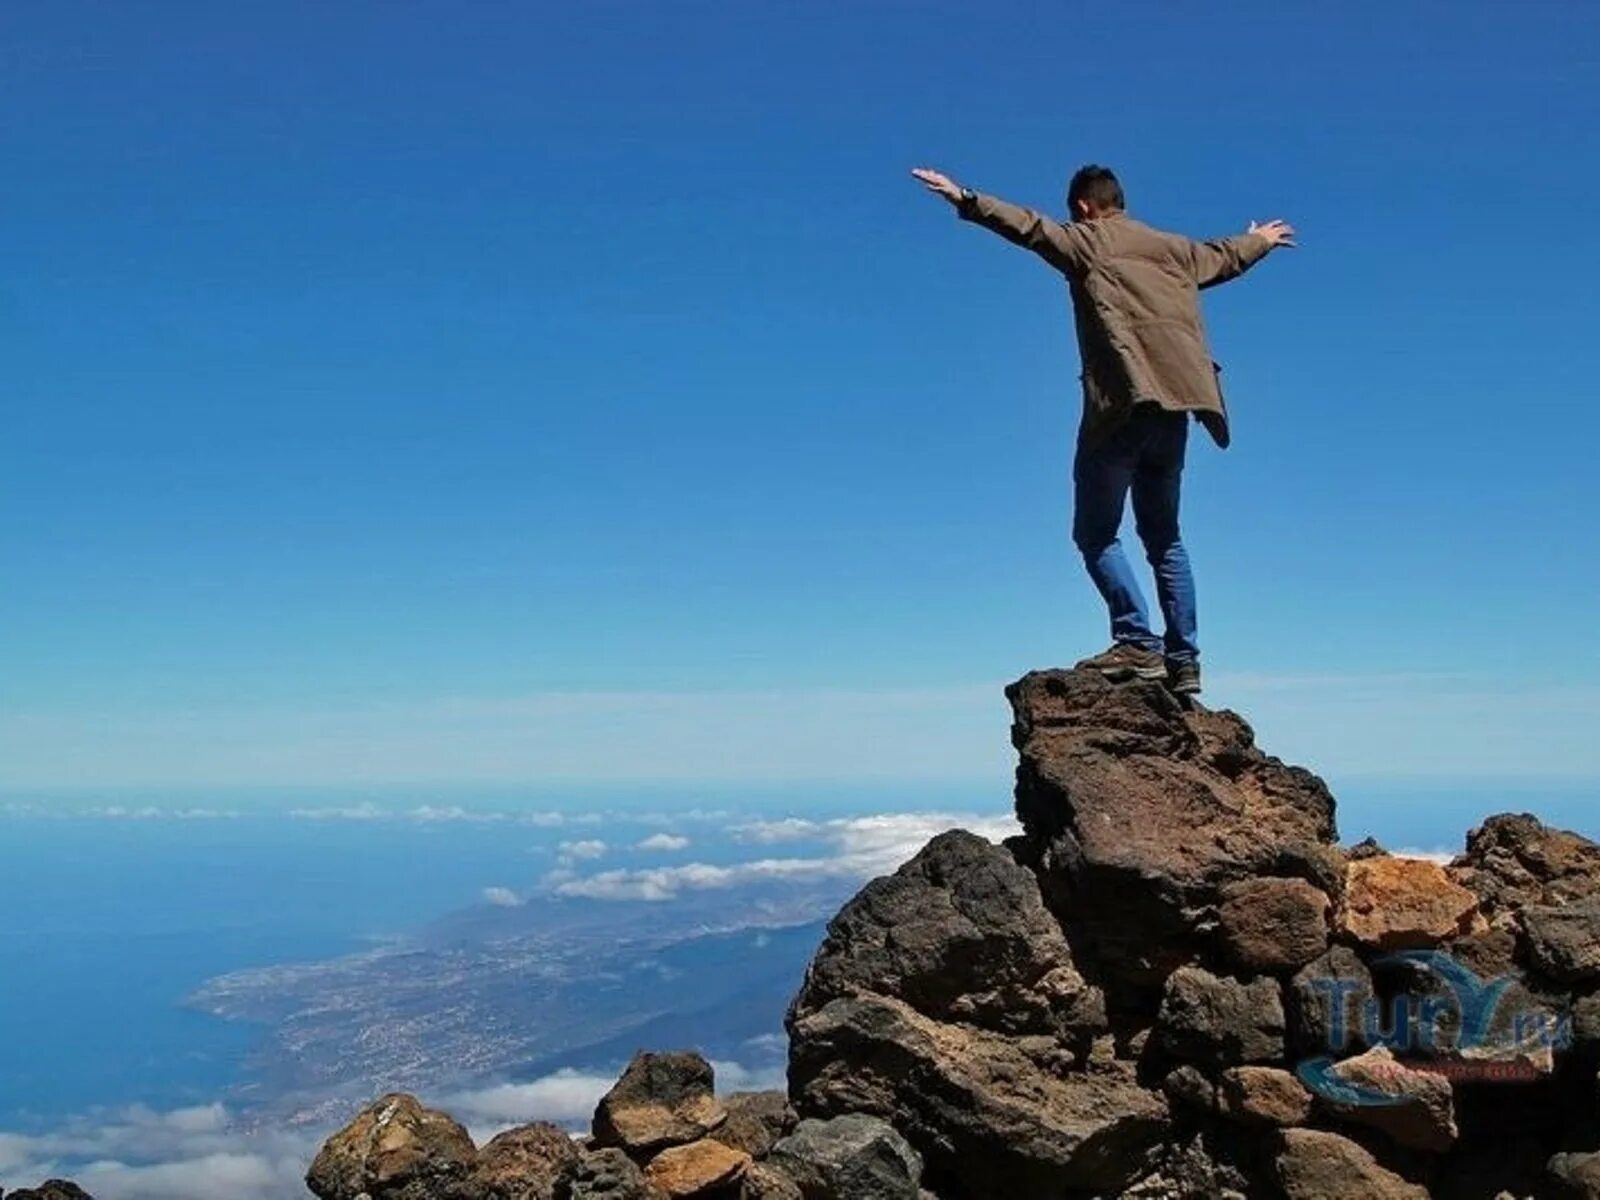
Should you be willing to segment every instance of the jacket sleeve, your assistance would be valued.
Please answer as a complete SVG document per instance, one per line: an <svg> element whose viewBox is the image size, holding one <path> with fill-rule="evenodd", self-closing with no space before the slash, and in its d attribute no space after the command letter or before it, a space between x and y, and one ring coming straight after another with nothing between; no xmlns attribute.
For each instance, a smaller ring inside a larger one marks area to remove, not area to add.
<svg viewBox="0 0 1600 1200"><path fill-rule="evenodd" d="M1011 204L995 197L979 193L973 199L958 206L957 211L961 218L983 226L1010 241L1031 250L1062 272L1076 276L1086 273L1088 257L1088 243L1082 232L1044 216L1035 211Z"/></svg>
<svg viewBox="0 0 1600 1200"><path fill-rule="evenodd" d="M1246 233L1227 238L1190 242L1191 269L1198 287L1204 289L1236 278L1266 255L1272 247L1265 237L1254 233Z"/></svg>

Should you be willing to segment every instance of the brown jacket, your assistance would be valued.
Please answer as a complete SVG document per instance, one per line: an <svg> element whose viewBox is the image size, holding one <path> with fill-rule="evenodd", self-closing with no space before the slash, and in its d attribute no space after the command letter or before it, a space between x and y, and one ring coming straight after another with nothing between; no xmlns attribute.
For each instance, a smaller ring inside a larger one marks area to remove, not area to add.
<svg viewBox="0 0 1600 1200"><path fill-rule="evenodd" d="M1271 244L1262 236L1249 233L1202 243L1154 229L1121 213L1064 225L1035 212L980 193L958 206L959 214L1034 252L1065 275L1070 286L1083 371L1084 410L1079 439L1088 444L1120 425L1137 401L1154 400L1167 409L1194 412L1220 447L1230 442L1226 408L1218 380L1220 368L1209 355L1197 291L1236 277L1268 253Z"/></svg>

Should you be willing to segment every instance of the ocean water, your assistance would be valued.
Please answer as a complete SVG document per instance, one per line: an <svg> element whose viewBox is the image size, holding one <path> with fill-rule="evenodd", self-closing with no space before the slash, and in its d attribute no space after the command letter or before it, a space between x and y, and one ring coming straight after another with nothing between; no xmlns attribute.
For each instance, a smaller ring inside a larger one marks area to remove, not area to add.
<svg viewBox="0 0 1600 1200"><path fill-rule="evenodd" d="M570 797L554 811L550 796L400 794L377 802L399 811L434 805L436 818L383 819L291 817L291 807L359 809L370 797L208 798L206 804L240 813L229 817L176 817L194 798L122 797L125 812L154 803L166 816L108 815L105 797L50 801L49 816L0 815L0 969L0 1132L45 1129L65 1115L138 1103L160 1110L208 1102L239 1075L241 1060L262 1036L257 1026L221 1020L184 1006L183 999L208 978L237 968L324 959L370 946L482 901L485 887L526 888L562 862L562 842L602 838L613 846L596 868L661 862L631 847L655 830L691 835L694 849L676 860L729 863L773 853L727 836L740 821L798 815L814 819L867 813L942 811L999 814L1009 807L1004 783L987 795L971 787L743 792L641 791ZM1334 781L1346 841L1371 834L1392 849L1457 851L1468 828L1493 811L1524 810L1600 838L1600 783ZM465 819L463 813L511 810L553 812L548 826Z"/></svg>

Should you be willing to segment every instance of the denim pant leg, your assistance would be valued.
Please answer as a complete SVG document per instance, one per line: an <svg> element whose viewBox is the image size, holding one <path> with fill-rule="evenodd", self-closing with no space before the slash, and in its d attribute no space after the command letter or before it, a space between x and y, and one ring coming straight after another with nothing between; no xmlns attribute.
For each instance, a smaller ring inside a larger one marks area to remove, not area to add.
<svg viewBox="0 0 1600 1200"><path fill-rule="evenodd" d="M1189 560L1180 536L1179 511L1182 472L1187 438L1188 414L1179 412L1164 412L1145 444L1133 474L1132 489L1136 528L1155 575L1158 598L1165 622L1164 654L1170 659L1178 662L1198 660L1196 593Z"/></svg>
<svg viewBox="0 0 1600 1200"><path fill-rule="evenodd" d="M1091 448L1079 447L1074 464L1074 499L1073 540L1082 554L1087 570L1109 609L1112 642L1129 643L1160 652L1162 644L1150 629L1147 605L1118 537L1125 499L1134 482L1143 430L1141 419L1132 419L1122 428Z"/></svg>

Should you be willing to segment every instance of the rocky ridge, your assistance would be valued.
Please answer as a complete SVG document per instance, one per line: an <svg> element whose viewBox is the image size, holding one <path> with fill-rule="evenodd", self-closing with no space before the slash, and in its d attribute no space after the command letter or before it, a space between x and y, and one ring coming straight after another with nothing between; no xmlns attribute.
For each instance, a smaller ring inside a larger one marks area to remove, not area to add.
<svg viewBox="0 0 1600 1200"><path fill-rule="evenodd" d="M375 1100L324 1145L306 1179L320 1200L1066 1200L1071 1197L1408 1198L1600 1197L1600 846L1523 814L1489 817L1448 865L1337 843L1334 800L1318 776L1263 753L1239 715L1183 704L1158 684L1112 684L1089 672L1037 671L1010 686L1021 835L999 846L961 830L940 835L892 875L873 880L835 916L788 1011L789 1091L717 1097L711 1067L695 1053L639 1054L598 1108L587 1137L537 1123L506 1131L478 1148L459 1123L399 1092Z"/></svg>

